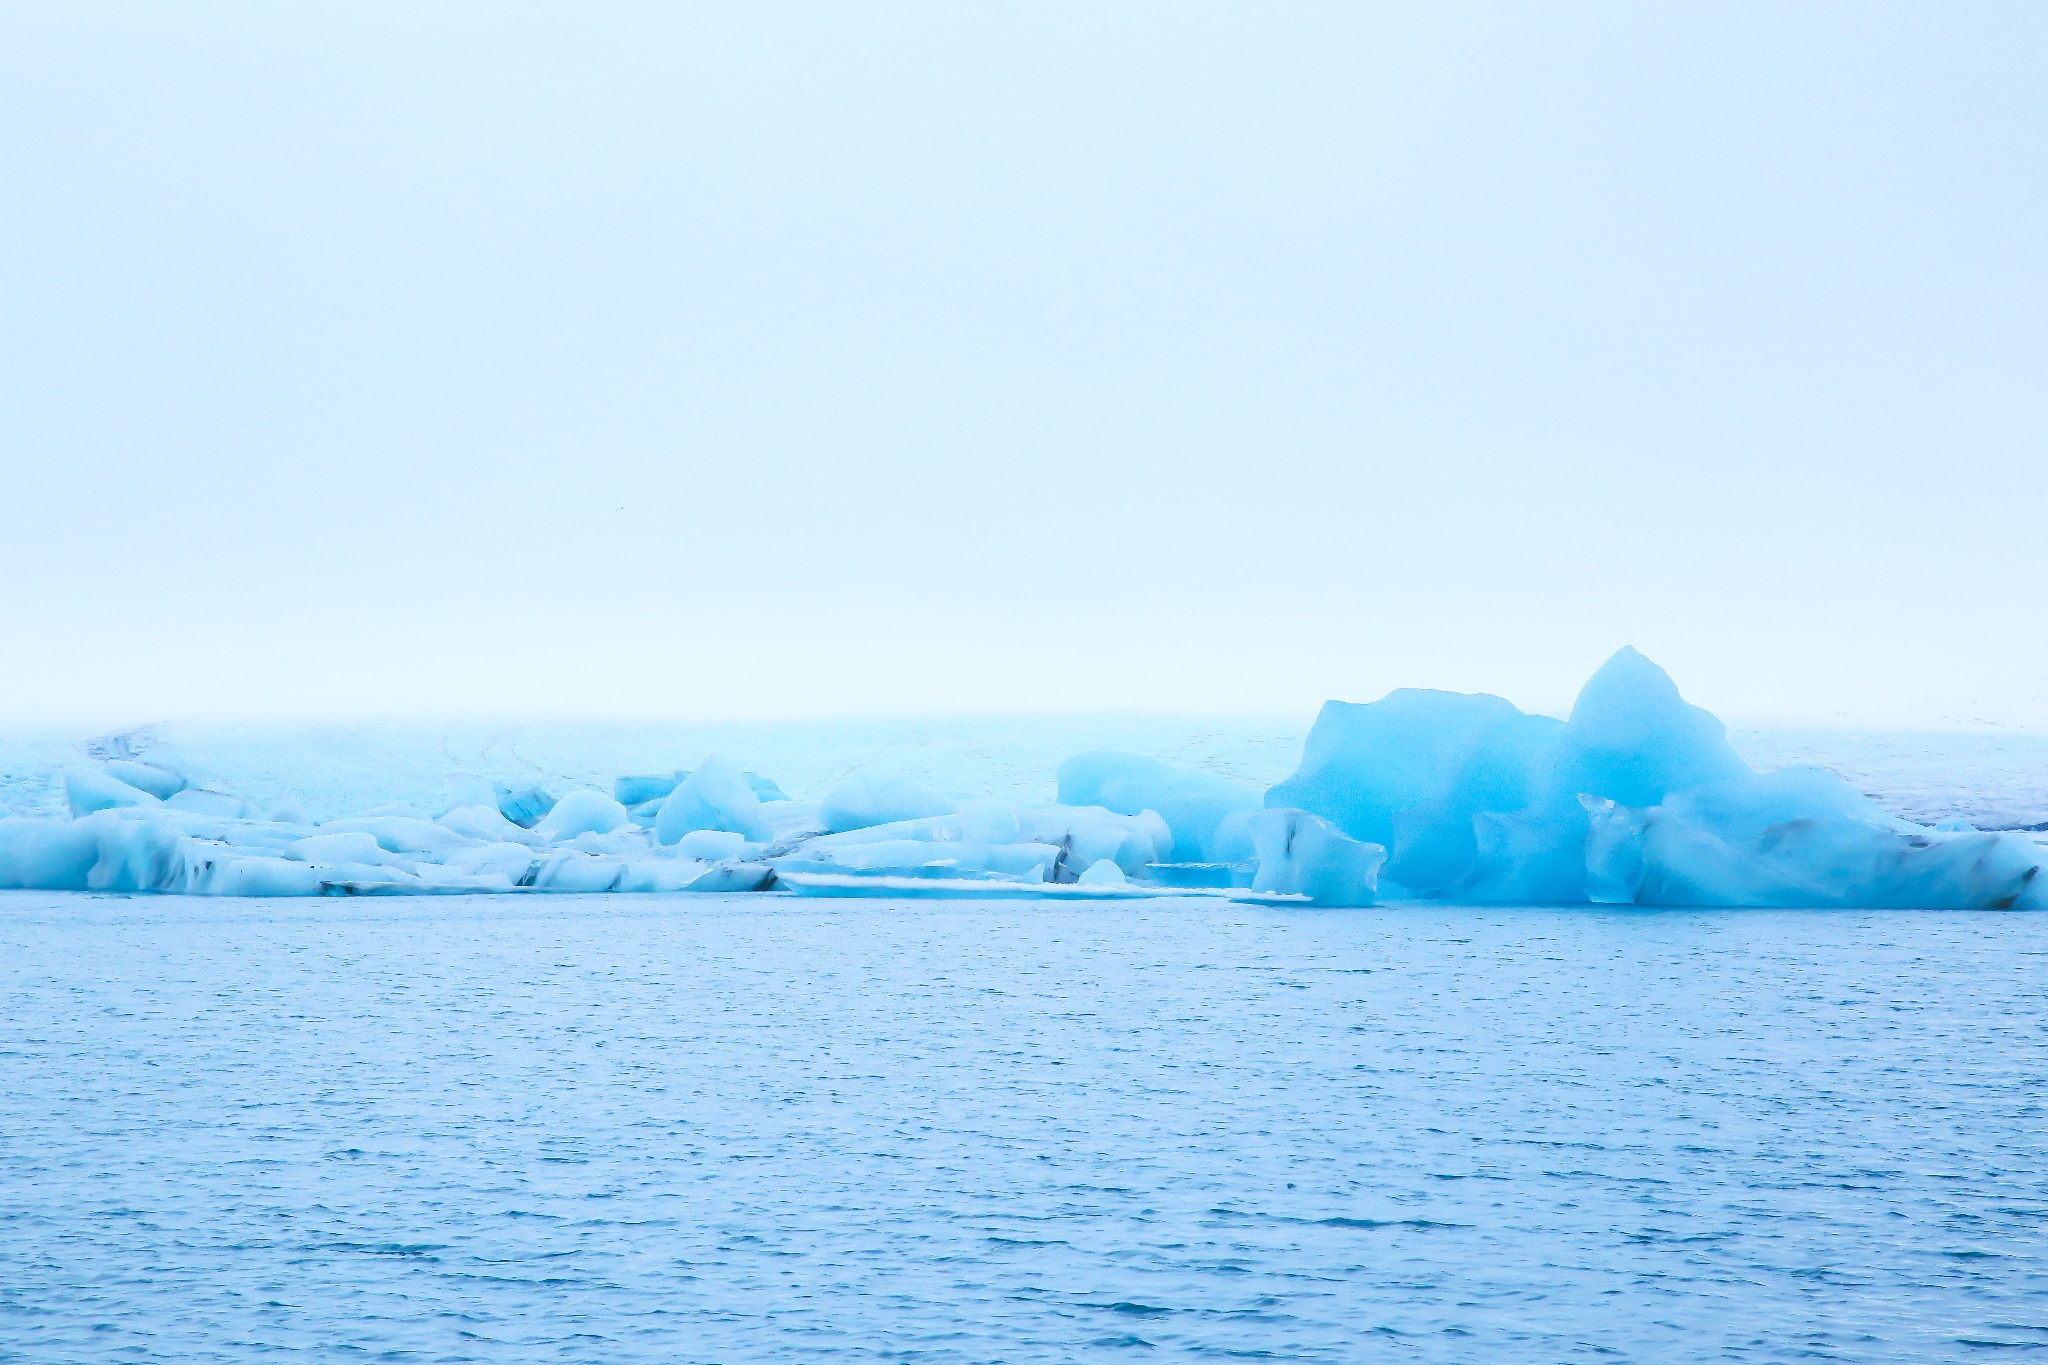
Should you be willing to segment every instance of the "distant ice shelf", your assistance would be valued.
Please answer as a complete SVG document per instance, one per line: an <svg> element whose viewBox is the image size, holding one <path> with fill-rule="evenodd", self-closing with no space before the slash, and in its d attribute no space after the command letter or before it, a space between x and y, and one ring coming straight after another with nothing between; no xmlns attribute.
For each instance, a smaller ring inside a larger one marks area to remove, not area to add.
<svg viewBox="0 0 2048 1365"><path fill-rule="evenodd" d="M2043 848L2020 834L1978 830L1954 816L1924 824L1884 810L1837 775L1806 765L1759 772L1738 756L1719 720L1685 701L1661 668L1624 648L1587 682L1567 720L1525 713L1497 696L1401 689L1373 703L1328 702L1307 735L1293 774L1269 784L1113 749L1085 749L1059 765L1056 801L1022 799L1015 790L961 797L881 761L840 770L813 801L790 800L775 780L713 751L686 769L646 762L590 782L535 783L527 771L449 773L437 799L392 800L312 818L287 786L238 787L138 733L63 771L63 812L0 817L0 888L238 896L790 891L798 894L1107 899L1202 895L1337 907L1406 899L1486 903L2015 909L2041 906ZM289 779L293 753L285 748L266 765Z"/></svg>

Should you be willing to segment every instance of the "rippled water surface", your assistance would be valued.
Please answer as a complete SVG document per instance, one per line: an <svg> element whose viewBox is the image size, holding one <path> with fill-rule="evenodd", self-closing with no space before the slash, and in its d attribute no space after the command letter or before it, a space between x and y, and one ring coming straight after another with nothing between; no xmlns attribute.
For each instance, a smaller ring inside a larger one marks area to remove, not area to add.
<svg viewBox="0 0 2048 1365"><path fill-rule="evenodd" d="M0 894L0 1358L11 1361L1084 1361L1202 1356L1311 1361L1944 1360L2048 1353L2048 919L2012 915L1474 910L1279 911L1198 901L1083 907L697 898L224 902Z"/></svg>

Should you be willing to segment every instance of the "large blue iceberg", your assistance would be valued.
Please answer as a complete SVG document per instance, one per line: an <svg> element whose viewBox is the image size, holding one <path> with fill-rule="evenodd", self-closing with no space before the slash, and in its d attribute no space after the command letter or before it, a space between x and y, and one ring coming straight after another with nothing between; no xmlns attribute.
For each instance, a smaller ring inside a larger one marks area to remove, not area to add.
<svg viewBox="0 0 2048 1365"><path fill-rule="evenodd" d="M441 807L381 806L314 825L291 798L258 803L161 762L128 753L66 774L66 817L0 817L0 887L255 896L477 892L723 892L783 889L814 895L1025 896L1076 900L1208 894L1343 908L1405 898L1515 904L1992 908L2040 907L2042 850L2021 835L1919 825L1888 815L1838 777L1811 767L1755 772L1739 759L1714 716L1685 702L1663 670L1626 648L1591 677L1566 720L1527 714L1499 697L1401 689L1372 704L1327 703L1307 739L1298 771L1269 790L1136 754L1090 750L1060 765L1054 803L990 798L957 802L904 776L856 771L804 802L714 754L689 770L619 775L611 789L511 787L474 774L450 774Z"/></svg>
<svg viewBox="0 0 2048 1365"><path fill-rule="evenodd" d="M1372 704L1326 703L1309 737L1300 770L1265 794L1268 808L1305 810L1328 820L1353 838L1388 849L1380 895L1490 903L1595 903L1651 905L2008 908L2036 903L2040 850L2011 834L1935 831L1892 817L1840 779L1812 767L1755 773L1734 753L1717 718L1685 702L1666 673L1635 650L1624 648L1585 684L1567 721L1525 714L1500 697L1402 689Z"/></svg>

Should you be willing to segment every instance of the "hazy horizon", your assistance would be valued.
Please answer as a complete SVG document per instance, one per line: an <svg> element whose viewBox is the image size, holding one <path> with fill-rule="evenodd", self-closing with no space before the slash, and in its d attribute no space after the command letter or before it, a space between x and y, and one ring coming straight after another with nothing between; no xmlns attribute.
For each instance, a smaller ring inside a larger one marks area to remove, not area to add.
<svg viewBox="0 0 2048 1365"><path fill-rule="evenodd" d="M2048 12L2034 6L1564 7L887 6L842 8L215 7L178 14L137 6L19 7L1 15L0 439L8 474L0 601L9 723L130 723L186 714L848 716L1100 711L1291 715L1408 686L1491 692L1554 714L1613 650L1632 643L1725 719L1870 727L2048 726L2048 654L2026 593L2048 570L2038 511L2048 500Z"/></svg>

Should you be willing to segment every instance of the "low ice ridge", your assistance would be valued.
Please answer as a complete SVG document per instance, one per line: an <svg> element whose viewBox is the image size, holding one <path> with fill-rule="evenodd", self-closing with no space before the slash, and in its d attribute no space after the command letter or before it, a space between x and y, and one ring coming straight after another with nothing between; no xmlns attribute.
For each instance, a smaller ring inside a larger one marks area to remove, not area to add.
<svg viewBox="0 0 2048 1365"><path fill-rule="evenodd" d="M291 797L257 804L151 752L124 752L65 773L68 818L0 817L0 888L246 896L469 893L794 891L809 895L985 895L1099 898L1198 893L1359 907L1383 898L1493 903L2037 909L2042 852L2031 840L1947 820L1929 827L1887 814L1841 779L1813 767L1756 772L1734 752L1718 719L1685 701L1661 668L1624 648L1591 677L1566 720L1528 714L1496 696L1401 689L1374 703L1327 702L1306 740L1296 773L1268 789L1118 751L1088 750L1060 765L1056 801L960 797L883 770L840 776L814 801L790 800L776 783L711 753L693 769L619 774L610 784L553 791L453 773L438 808L388 804L314 824Z"/></svg>

